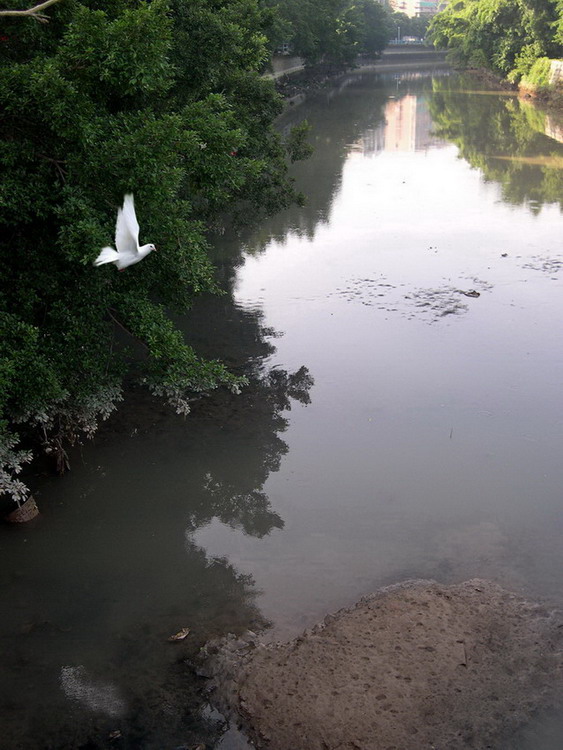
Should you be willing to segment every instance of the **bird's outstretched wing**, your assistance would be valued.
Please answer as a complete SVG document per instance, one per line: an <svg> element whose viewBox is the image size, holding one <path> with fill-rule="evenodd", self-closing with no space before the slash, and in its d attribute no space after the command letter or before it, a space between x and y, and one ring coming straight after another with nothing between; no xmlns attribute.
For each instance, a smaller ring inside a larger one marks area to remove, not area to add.
<svg viewBox="0 0 563 750"><path fill-rule="evenodd" d="M94 265L99 266L106 263L115 262L119 259L119 255L115 249L108 247L104 247L94 262Z"/></svg>
<svg viewBox="0 0 563 750"><path fill-rule="evenodd" d="M119 209L116 222L115 239L116 247L121 256L136 256L139 248L138 240L139 232L139 227L135 213L133 195L128 193L124 198L123 207Z"/></svg>

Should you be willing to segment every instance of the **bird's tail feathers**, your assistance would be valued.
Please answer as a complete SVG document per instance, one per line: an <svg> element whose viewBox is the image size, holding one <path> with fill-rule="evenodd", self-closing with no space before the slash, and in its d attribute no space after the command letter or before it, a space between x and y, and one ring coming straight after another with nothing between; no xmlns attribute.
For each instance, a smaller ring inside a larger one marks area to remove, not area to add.
<svg viewBox="0 0 563 750"><path fill-rule="evenodd" d="M117 261L119 257L118 252L114 249L110 247L104 247L101 251L99 255L94 262L94 265L97 266L108 263Z"/></svg>

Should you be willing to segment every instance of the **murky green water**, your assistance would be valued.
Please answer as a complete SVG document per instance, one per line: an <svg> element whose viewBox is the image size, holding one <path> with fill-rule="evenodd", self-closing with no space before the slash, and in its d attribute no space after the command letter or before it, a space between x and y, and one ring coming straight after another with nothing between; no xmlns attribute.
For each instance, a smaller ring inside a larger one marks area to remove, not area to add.
<svg viewBox="0 0 563 750"><path fill-rule="evenodd" d="M188 338L205 354L222 357L255 380L241 397L221 394L203 401L185 421L135 393L95 442L73 456L73 471L62 479L39 478L36 492L43 514L31 527L1 527L3 668L0 679L4 736L13 748L174 748L217 743L222 723L206 706L205 681L192 667L198 647L211 636L271 623L269 637L287 637L380 586L410 577L429 577L448 582L481 575L531 597L563 605L562 407L563 351L561 347L563 152L561 124L508 95L479 90L479 85L442 72L435 76L355 74L285 117L286 125L308 118L316 155L294 170L300 188L309 195L308 207L285 212L238 240L217 239L219 273L231 296L203 302L183 324ZM556 750L563 744L561 719L543 716L509 746L521 750ZM182 643L168 643L167 637L188 625L192 634ZM220 744L224 750L241 746L230 734Z"/></svg>

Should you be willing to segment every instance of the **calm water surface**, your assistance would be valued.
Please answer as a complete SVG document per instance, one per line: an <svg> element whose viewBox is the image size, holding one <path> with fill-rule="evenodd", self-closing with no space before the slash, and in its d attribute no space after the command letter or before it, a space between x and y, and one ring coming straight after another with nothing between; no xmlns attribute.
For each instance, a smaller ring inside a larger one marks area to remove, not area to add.
<svg viewBox="0 0 563 750"><path fill-rule="evenodd" d="M208 637L270 624L267 638L288 637L378 587L415 576L453 582L476 576L487 577L526 595L563 606L562 407L563 351L561 344L562 278L563 131L557 122L511 96L480 90L477 83L441 73L434 76L356 74L286 116L283 126L309 119L315 156L293 170L299 187L310 197L306 208L286 211L245 236L215 242L220 278L231 294L220 300L204 300L182 326L199 350L251 375L252 385L239 397L222 394L204 400L185 421L135 393L93 444L74 454L72 472L62 479L41 478L36 493L44 514L34 526L1 529L3 671L0 677L5 735L15 748L177 748L203 741L216 746L222 721L208 706L192 659ZM563 745L561 717L537 719L510 747L525 750L555 750ZM168 644L167 637L188 625L193 633L182 644ZM242 747L244 743L228 733L220 748Z"/></svg>

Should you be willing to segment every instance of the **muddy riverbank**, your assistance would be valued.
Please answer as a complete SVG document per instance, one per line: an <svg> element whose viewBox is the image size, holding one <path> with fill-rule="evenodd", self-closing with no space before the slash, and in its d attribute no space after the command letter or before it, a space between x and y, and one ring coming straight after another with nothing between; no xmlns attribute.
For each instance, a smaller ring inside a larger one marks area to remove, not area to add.
<svg viewBox="0 0 563 750"><path fill-rule="evenodd" d="M220 647L208 646L216 674L217 698L222 709L236 716L259 748L271 750L335 750L348 747L363 750L442 748L498 748L539 709L551 703L561 682L563 632L561 615L510 593L493 583L477 579L446 587L430 581L412 581L386 588L327 618L323 622L291 642L261 645L253 638L228 641Z"/></svg>

